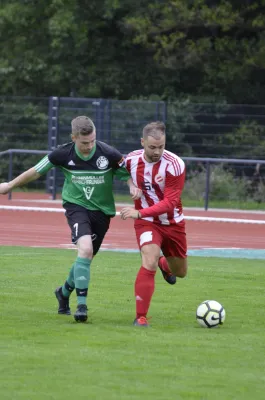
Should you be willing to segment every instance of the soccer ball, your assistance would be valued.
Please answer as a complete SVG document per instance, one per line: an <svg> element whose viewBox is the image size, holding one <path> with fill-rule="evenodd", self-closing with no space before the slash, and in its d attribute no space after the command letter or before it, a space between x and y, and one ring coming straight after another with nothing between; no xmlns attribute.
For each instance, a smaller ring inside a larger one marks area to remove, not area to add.
<svg viewBox="0 0 265 400"><path fill-rule="evenodd" d="M199 305L196 312L196 319L199 324L203 327L210 328L215 327L224 323L226 314L225 310L222 305L218 302L214 300L206 300Z"/></svg>

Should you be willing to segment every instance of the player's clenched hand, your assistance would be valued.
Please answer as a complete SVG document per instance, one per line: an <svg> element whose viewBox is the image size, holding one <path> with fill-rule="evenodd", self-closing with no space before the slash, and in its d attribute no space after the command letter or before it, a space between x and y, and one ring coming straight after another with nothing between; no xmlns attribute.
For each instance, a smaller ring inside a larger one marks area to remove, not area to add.
<svg viewBox="0 0 265 400"><path fill-rule="evenodd" d="M125 220L128 218L138 219L139 218L139 214L138 210L136 210L132 207L124 207L120 212L121 217L124 221Z"/></svg>
<svg viewBox="0 0 265 400"><path fill-rule="evenodd" d="M136 200L140 198L142 194L142 190L137 187L133 184L130 187L130 194L133 200Z"/></svg>
<svg viewBox="0 0 265 400"><path fill-rule="evenodd" d="M2 183L0 185L0 194L7 194L10 190L9 184L6 182Z"/></svg>

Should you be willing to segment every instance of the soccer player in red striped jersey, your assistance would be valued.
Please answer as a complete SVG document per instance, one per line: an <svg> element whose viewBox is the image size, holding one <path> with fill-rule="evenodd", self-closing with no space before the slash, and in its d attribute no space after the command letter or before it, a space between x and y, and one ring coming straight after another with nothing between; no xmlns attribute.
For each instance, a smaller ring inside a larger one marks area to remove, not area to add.
<svg viewBox="0 0 265 400"><path fill-rule="evenodd" d="M147 315L155 287L155 276L158 265L167 283L176 284L176 277L183 278L187 275L187 246L184 216L182 210L181 195L185 180L185 165L183 160L175 154L165 149L166 135L165 123L157 121L148 124L144 127L141 141L142 149L131 152L126 158L126 167L131 175L134 184L142 190L142 196L134 202L136 207L124 207L121 211L121 219L131 218L135 219L134 227L139 248L141 252L142 264L136 278L135 285L136 313L134 325L148 327Z"/></svg>

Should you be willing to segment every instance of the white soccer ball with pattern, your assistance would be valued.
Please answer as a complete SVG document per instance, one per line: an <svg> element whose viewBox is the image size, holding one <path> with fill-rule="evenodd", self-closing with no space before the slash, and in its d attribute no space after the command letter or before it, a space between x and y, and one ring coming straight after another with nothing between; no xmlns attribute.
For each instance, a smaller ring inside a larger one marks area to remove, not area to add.
<svg viewBox="0 0 265 400"><path fill-rule="evenodd" d="M224 307L218 302L214 300L206 300L199 305L196 312L196 318L198 323L203 327L209 328L216 327L223 324L225 320L226 314Z"/></svg>

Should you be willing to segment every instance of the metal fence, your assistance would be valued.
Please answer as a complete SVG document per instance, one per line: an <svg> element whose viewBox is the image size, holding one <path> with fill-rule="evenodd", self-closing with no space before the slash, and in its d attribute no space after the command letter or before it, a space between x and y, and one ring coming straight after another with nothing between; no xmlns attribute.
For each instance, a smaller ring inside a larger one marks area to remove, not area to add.
<svg viewBox="0 0 265 400"><path fill-rule="evenodd" d="M254 170L258 173L257 166L260 168L265 168L265 160L260 160L213 158L189 157L183 157L186 164L187 177L183 196L188 200L194 200L194 205L203 206L206 211L209 206L210 202L216 202L225 201L227 205L231 201L235 204L236 201L239 207L250 202L261 203L265 201L265 177L260 173L251 176L247 172L249 167L255 166ZM6 178L9 181L13 179L15 175L13 161L15 157L23 157L34 156L39 158L48 153L46 150L30 150L10 149L0 153L1 164L4 164L3 158L5 159L7 175ZM50 190L52 199L56 199L56 195L60 192L62 181L58 179L58 175L55 173ZM127 188L124 183L123 185L116 186L116 191L121 192L127 192ZM44 191L46 184L43 176L39 188ZM9 192L9 200L13 197ZM56 167L52 170L56 171Z"/></svg>
<svg viewBox="0 0 265 400"><path fill-rule="evenodd" d="M45 98L23 97L0 97L0 152L10 149L44 150L48 152L57 146L70 140L70 121L78 115L89 115L96 124L98 138L116 147L125 154L132 150L140 147L140 139L143 126L150 121L161 120L165 122L167 127L167 149L176 153L187 160L189 174L195 174L200 171L200 180L207 169L205 161L188 161L188 157L201 157L221 159L260 160L249 163L223 162L236 179L243 179L253 186L250 182L259 182L259 193L265 175L263 162L265 151L265 106L243 105L234 105L222 103L195 103L186 99L172 102L154 101L125 101L98 99L53 97ZM35 164L40 156L33 153L12 153L12 167L15 176ZM53 169L36 184L36 189L43 185L44 178L47 192L54 193L55 189L54 181L60 186L63 177ZM0 181L6 179L8 165L4 161L0 165ZM119 191L122 187L116 184ZM217 165L221 163L216 161Z"/></svg>
<svg viewBox="0 0 265 400"><path fill-rule="evenodd" d="M70 135L71 120L78 115L87 115L91 117L94 122L97 129L97 140L106 141L111 145L119 145L120 152L127 152L131 147L131 143L135 144L141 132L142 127L151 120L161 120L166 121L166 103L148 101L144 102L138 101L124 101L97 99L52 97L49 101L49 121L52 121L49 125L49 149L52 150L57 144L61 144L69 141Z"/></svg>
<svg viewBox="0 0 265 400"><path fill-rule="evenodd" d="M69 141L71 119L82 114L88 115L94 120L97 130L98 139L118 147L120 151L125 153L138 146L143 126L147 123L154 120L163 120L167 125L167 148L184 156L216 157L258 159L256 158L264 158L265 148L265 105L235 105L223 103L195 103L185 99L173 102L155 101L126 101L84 98L62 97L37 98L33 97L0 97L0 131L1 137L0 152L11 148L44 149L51 150L57 145Z"/></svg>
<svg viewBox="0 0 265 400"><path fill-rule="evenodd" d="M261 105L237 105L221 103L191 103L187 101L167 103L167 129L170 134L170 140L172 144L176 143L182 155L189 156L214 157L219 157L249 159L261 158L264 159L265 149L265 106Z"/></svg>

